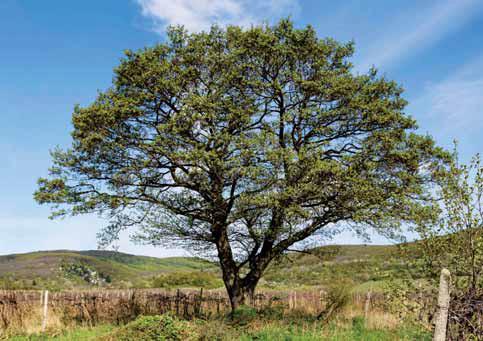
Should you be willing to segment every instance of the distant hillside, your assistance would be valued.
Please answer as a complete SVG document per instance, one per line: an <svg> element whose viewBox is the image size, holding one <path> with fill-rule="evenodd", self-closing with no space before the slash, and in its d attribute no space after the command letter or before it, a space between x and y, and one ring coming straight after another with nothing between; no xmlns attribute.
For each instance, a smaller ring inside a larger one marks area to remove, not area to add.
<svg viewBox="0 0 483 341"><path fill-rule="evenodd" d="M0 256L0 286L6 287L10 286L21 287L49 287L53 289L84 287L89 287L97 280L96 285L102 285L114 287L141 287L150 286L153 277L163 273L176 272L207 271L216 271L217 267L212 263L198 258L180 257L160 258L132 255L118 252L97 250L85 251L55 250Z"/></svg>
<svg viewBox="0 0 483 341"><path fill-rule="evenodd" d="M310 254L302 253L291 253L278 262L274 263L267 271L261 283L264 287L285 288L320 286L324 287L336 283L346 282L362 289L369 287L373 290L377 290L387 279L404 276L402 269L403 264L398 255L398 247L393 245L338 245L334 246L327 246L311 250Z"/></svg>
<svg viewBox="0 0 483 341"><path fill-rule="evenodd" d="M49 288L53 290L96 287L100 286L117 288L163 286L201 286L207 283L221 285L219 270L217 264L198 258L183 257L161 258L138 256L112 251L83 251L55 250L0 256L0 288ZM355 285L376 287L387 278L400 273L401 263L397 258L395 246L353 245L342 245L340 246L327 246L311 250L310 254L292 252L284 257L269 268L260 285L267 288L292 288L312 286L325 286L336 280L347 280Z"/></svg>

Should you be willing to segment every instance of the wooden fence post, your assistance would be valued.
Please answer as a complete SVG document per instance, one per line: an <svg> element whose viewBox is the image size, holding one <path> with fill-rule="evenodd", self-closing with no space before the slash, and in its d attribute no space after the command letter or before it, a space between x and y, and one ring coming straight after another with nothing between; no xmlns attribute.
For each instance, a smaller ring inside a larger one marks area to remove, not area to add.
<svg viewBox="0 0 483 341"><path fill-rule="evenodd" d="M364 317L367 324L367 321L369 314L371 299L371 291L368 291L366 295L366 298L364 306Z"/></svg>
<svg viewBox="0 0 483 341"><path fill-rule="evenodd" d="M43 311L42 328L42 332L45 332L46 327L47 323L48 311L48 294L49 294L48 290L45 290L44 292L43 307Z"/></svg>
<svg viewBox="0 0 483 341"><path fill-rule="evenodd" d="M220 293L218 292L216 292L215 298L217 313L217 317L220 313L220 302L221 298L220 297Z"/></svg>
<svg viewBox="0 0 483 341"><path fill-rule="evenodd" d="M200 288L199 300L199 304L197 314L199 316L201 316L202 312L203 293L203 288Z"/></svg>
<svg viewBox="0 0 483 341"><path fill-rule="evenodd" d="M451 279L449 270L443 268L441 272L440 279L438 299L438 310L435 323L435 328L433 340L436 341L445 341L446 337L448 314L450 299L450 281Z"/></svg>
<svg viewBox="0 0 483 341"><path fill-rule="evenodd" d="M179 312L180 296L180 290L178 287L176 294L175 306L176 308L176 316L179 317Z"/></svg>

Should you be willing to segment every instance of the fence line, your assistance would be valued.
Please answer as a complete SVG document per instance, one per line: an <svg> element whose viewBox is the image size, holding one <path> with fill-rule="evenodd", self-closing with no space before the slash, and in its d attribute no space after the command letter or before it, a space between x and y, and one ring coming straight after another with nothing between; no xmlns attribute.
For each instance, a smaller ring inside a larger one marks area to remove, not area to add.
<svg viewBox="0 0 483 341"><path fill-rule="evenodd" d="M29 320L39 320L38 325L45 329L48 319L56 319L64 324L77 323L92 325L98 323L112 323L119 324L127 322L141 315L147 315L160 314L169 312L181 317L188 318L199 316L209 317L226 314L230 309L229 299L223 290L199 290L179 289L175 290L155 289L131 289L125 290L105 289L103 290L66 291L55 292L0 290L0 329L5 329L12 325L22 326ZM325 308L325 293L322 289L307 291L257 291L250 303L254 308L261 309L270 307L279 309L285 314L295 310L302 311L308 314L317 314ZM354 294L353 303L362 305L365 300L364 294Z"/></svg>

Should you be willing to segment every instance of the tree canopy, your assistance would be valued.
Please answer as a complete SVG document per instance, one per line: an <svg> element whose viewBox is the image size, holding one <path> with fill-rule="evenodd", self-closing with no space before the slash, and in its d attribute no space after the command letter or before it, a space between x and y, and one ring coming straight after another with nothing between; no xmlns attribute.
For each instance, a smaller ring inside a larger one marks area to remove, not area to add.
<svg viewBox="0 0 483 341"><path fill-rule="evenodd" d="M182 245L192 248L214 250L219 258L224 281L235 309L252 292L270 261L307 238L327 233L340 222L362 233L371 227L382 233L394 233L402 223L427 210L426 200L432 171L447 156L430 137L414 133L416 122L404 112L406 102L402 97L403 88L371 69L365 74L355 74L349 60L354 51L353 43L343 44L331 39L320 39L312 27L296 29L288 19L273 26L211 28L210 32L188 33L181 27L169 28L166 42L134 52L129 51L116 69L112 87L100 93L93 103L85 107L76 107L73 114L73 145L67 150L58 149L52 152L53 164L49 177L40 179L35 197L38 202L54 204L54 215L79 214L97 212L108 216L112 222L100 234L102 242L111 243L125 227L137 227L138 238L155 244Z"/></svg>

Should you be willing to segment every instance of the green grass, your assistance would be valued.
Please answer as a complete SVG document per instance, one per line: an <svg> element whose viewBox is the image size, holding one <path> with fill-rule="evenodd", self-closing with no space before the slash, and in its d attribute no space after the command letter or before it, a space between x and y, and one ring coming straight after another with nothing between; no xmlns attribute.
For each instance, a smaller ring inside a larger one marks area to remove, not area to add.
<svg viewBox="0 0 483 341"><path fill-rule="evenodd" d="M311 323L307 324L295 323L288 321L279 321L263 324L251 324L243 326L235 326L218 321L196 321L184 322L193 332L190 340L204 339L208 340L273 341L317 341L321 340L334 341L374 341L397 340L431 340L431 335L415 327L405 326L392 330L369 330L359 325L344 325L333 323L323 327L318 324ZM7 339L13 341L30 341L56 340L60 341L75 340L96 340L109 336L114 339L127 335L129 340L151 340L146 338L146 328L129 329L128 325L124 327L102 326L90 328L79 328L52 335L15 336ZM143 339L140 334L144 335Z"/></svg>
<svg viewBox="0 0 483 341"><path fill-rule="evenodd" d="M391 331L371 330L335 329L329 332L314 330L302 330L299 328L268 328L259 332L248 335L241 335L239 340L244 341L250 341L254 340L263 341L335 341L373 341L396 340L431 340L431 337L418 331L411 330Z"/></svg>
<svg viewBox="0 0 483 341"><path fill-rule="evenodd" d="M42 341L46 340L67 341L79 340L80 341L91 341L97 340L101 337L106 335L112 332L116 327L105 325L89 328L85 327L81 327L73 329L69 329L59 333L47 334L32 335L26 336L14 336L7 339L13 341Z"/></svg>

